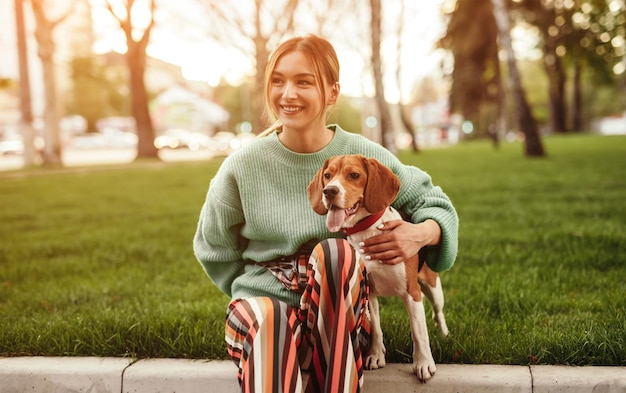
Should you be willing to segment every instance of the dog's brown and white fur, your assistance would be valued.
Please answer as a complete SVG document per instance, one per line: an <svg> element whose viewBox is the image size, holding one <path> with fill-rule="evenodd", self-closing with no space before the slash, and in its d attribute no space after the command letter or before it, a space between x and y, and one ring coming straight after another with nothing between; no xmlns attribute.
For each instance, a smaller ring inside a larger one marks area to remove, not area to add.
<svg viewBox="0 0 626 393"><path fill-rule="evenodd" d="M382 232L376 227L384 222L401 219L400 215L391 205L399 190L400 184L397 176L386 167L376 160L359 155L345 155L330 158L317 173L308 188L308 195L315 212L321 215L327 215L327 225L330 231L335 232L342 230L347 235L347 239L357 252L360 248L358 244L368 238ZM448 330L443 312L444 298L439 276L424 264L419 271L418 255L411 259L396 265L383 264L379 261L365 260L370 289L369 306L371 321L371 343L365 359L365 369L377 369L385 366L385 349L380 322L378 296L398 296L402 298L410 317L411 333L414 346L413 353L413 369L419 380L424 382L434 375L436 368L431 350L425 317L425 312L421 297L422 291L432 304L434 321L441 329L443 336L447 336ZM367 228L362 228L364 222Z"/></svg>

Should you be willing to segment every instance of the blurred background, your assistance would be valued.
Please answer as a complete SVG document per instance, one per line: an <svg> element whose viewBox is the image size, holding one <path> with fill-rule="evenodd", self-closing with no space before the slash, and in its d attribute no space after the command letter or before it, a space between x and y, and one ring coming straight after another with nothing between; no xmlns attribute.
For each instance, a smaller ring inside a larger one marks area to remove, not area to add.
<svg viewBox="0 0 626 393"><path fill-rule="evenodd" d="M541 137L553 133L594 132L604 134L626 134L626 9L625 0L356 0L175 0L1 0L0 5L0 168L70 165L92 161L133 160L137 158L190 159L224 156L243 145L264 128L262 83L263 73L269 52L287 37L308 33L320 34L332 42L340 57L342 97L329 120L375 140L394 152L439 147L479 138L491 138L494 148L509 141L524 141L526 156L546 156Z"/></svg>

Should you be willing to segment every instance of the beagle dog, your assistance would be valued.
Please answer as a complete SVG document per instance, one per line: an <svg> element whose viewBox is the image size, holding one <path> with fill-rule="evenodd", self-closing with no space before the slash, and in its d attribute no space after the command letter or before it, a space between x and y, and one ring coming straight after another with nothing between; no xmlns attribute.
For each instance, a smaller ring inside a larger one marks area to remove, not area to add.
<svg viewBox="0 0 626 393"><path fill-rule="evenodd" d="M326 225L331 232L342 231L351 245L359 252L360 248L359 243L372 236L382 233L377 227L384 222L402 219L400 213L390 206L399 192L400 184L398 177L388 168L375 159L356 154L330 157L316 174L308 187L308 195L314 211L321 215L326 215ZM433 311L433 319L440 328L443 336L448 336L448 330L443 312L444 300L441 282L437 273L428 268L425 263L420 264L418 255L397 265L384 264L380 261L364 259L370 288L369 301L369 310L371 321L371 343L365 359L365 369L377 369L385 366L385 349L380 322L378 296L399 296L403 300L409 315L413 347L413 369L419 380L425 382L434 375L436 368L430 345L422 296L423 292L431 303Z"/></svg>

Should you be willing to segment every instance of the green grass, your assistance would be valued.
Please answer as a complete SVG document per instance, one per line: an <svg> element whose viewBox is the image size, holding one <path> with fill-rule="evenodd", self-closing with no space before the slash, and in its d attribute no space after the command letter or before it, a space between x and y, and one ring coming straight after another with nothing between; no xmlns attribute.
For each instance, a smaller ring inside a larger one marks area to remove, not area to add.
<svg viewBox="0 0 626 393"><path fill-rule="evenodd" d="M460 252L455 267L442 275L450 337L443 339L429 322L432 350L438 363L626 365L626 137L575 136L546 138L547 159L526 159L519 144L504 145L496 151L485 142L465 143L457 147L423 151L420 155L400 154L402 160L427 170L452 198L460 217ZM0 356L38 355L224 358L223 320L228 299L210 282L193 256L191 242L208 183L219 165L219 161L192 163L138 163L128 166L50 171L30 170L0 173ZM411 350L407 315L398 299L388 298L380 300L389 361L406 362Z"/></svg>

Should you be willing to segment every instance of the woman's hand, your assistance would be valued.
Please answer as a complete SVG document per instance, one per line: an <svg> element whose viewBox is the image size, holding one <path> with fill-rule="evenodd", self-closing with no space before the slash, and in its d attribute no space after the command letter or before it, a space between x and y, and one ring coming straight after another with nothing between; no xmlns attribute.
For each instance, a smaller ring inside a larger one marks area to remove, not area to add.
<svg viewBox="0 0 626 393"><path fill-rule="evenodd" d="M424 247L430 245L438 245L441 240L441 229L436 221L428 219L421 223L415 224L401 220L395 220L387 222L378 227L380 230L389 232L378 235L372 237L359 244L359 252L363 255L366 260L379 260L387 264L396 264L402 262L415 255Z"/></svg>

